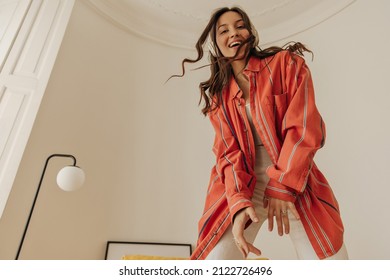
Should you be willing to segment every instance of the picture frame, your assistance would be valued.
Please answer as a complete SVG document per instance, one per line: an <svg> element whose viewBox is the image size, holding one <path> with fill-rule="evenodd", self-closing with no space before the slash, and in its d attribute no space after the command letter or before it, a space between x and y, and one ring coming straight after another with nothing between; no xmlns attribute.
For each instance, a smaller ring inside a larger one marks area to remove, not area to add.
<svg viewBox="0 0 390 280"><path fill-rule="evenodd" d="M192 253L192 248L191 244L179 243L165 243L143 242L112 241L107 241L105 256L105 260L121 260L124 256L129 255L136 255L159 256L176 257L189 258Z"/></svg>

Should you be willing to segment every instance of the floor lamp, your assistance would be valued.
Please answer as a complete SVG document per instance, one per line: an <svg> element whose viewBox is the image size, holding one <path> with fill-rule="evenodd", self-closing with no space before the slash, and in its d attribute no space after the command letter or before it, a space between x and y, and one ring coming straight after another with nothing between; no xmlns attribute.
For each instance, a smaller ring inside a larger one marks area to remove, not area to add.
<svg viewBox="0 0 390 280"><path fill-rule="evenodd" d="M25 226L22 238L20 242L19 246L15 260L18 260L26 235L35 206L43 180L48 164L51 159L55 157L62 157L69 158L73 159L73 165L69 166L66 166L60 170L57 176L57 184L62 190L67 191L73 191L79 189L83 184L85 180L85 176L84 172L80 167L76 166L76 159L73 155L65 154L51 154L46 160L41 176L34 199L29 215L27 222Z"/></svg>

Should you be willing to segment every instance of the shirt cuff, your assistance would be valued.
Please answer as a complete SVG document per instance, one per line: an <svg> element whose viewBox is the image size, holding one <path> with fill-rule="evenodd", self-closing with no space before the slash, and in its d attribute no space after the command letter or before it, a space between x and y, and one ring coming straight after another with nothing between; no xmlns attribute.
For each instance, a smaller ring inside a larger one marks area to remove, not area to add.
<svg viewBox="0 0 390 280"><path fill-rule="evenodd" d="M271 197L286 201L295 202L297 197L297 192L291 188L288 187L284 185L273 179L270 179L267 185L265 192L265 196L267 197Z"/></svg>

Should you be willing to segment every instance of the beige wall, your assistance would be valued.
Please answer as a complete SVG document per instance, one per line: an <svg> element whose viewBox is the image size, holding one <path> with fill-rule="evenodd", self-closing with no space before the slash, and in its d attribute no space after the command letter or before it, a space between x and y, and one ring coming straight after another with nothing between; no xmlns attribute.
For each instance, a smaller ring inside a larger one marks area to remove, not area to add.
<svg viewBox="0 0 390 280"><path fill-rule="evenodd" d="M63 159L54 159L48 170L21 258L48 259L103 259L106 240L196 243L197 221L202 211L204 195L213 158L211 151L213 133L208 121L200 114L198 106L198 82L207 75L207 70L191 71L184 79L174 79L164 84L169 75L178 72L180 59L193 53L160 45L129 34L106 21L77 0L71 20L6 208L0 221L0 259L14 258L44 162L47 156L53 153L73 153L88 176L84 188L74 193L65 193L56 188L54 175L59 167L68 162ZM326 174L339 200L346 228L346 242L352 259L385 259L390 257L387 248L390 229L384 218L390 211L386 198L389 194L389 174L386 169L390 152L386 141L389 136L387 129L389 95L385 84L389 72L390 56L385 48L390 44L387 29L389 20L385 12L390 9L388 0L366 1L360 0L327 21L293 38L304 42L315 51L315 61L310 63L316 88L318 105L327 125L328 137L326 145L317 155L317 163ZM256 241L268 258L294 258L293 250L287 238L281 239L262 230L260 238Z"/></svg>

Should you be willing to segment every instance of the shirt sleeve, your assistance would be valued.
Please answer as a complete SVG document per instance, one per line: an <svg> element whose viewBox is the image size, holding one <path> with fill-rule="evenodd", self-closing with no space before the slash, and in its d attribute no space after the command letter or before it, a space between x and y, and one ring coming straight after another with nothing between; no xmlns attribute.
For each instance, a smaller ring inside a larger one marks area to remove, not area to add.
<svg viewBox="0 0 390 280"><path fill-rule="evenodd" d="M232 220L237 212L242 209L253 205L251 198L253 194L253 188L254 176L249 173L244 153L242 152L238 143L235 137L232 125L227 118L222 108L218 108L209 113L209 117L215 131L215 138L213 147L213 151L216 157L216 169L225 187L226 194L228 205Z"/></svg>
<svg viewBox="0 0 390 280"><path fill-rule="evenodd" d="M325 132L325 125L315 103L314 89L310 71L303 58L296 55L288 55L286 57L285 69L281 72L284 76L284 80L287 99L287 106L283 120L281 129L282 141L283 139L281 150L276 164L272 165L267 169L267 173L270 179L266 189L265 195L278 198L284 200L294 202L298 194L303 192L306 186L308 177L313 163L313 159L316 151L324 145L326 133Z"/></svg>

